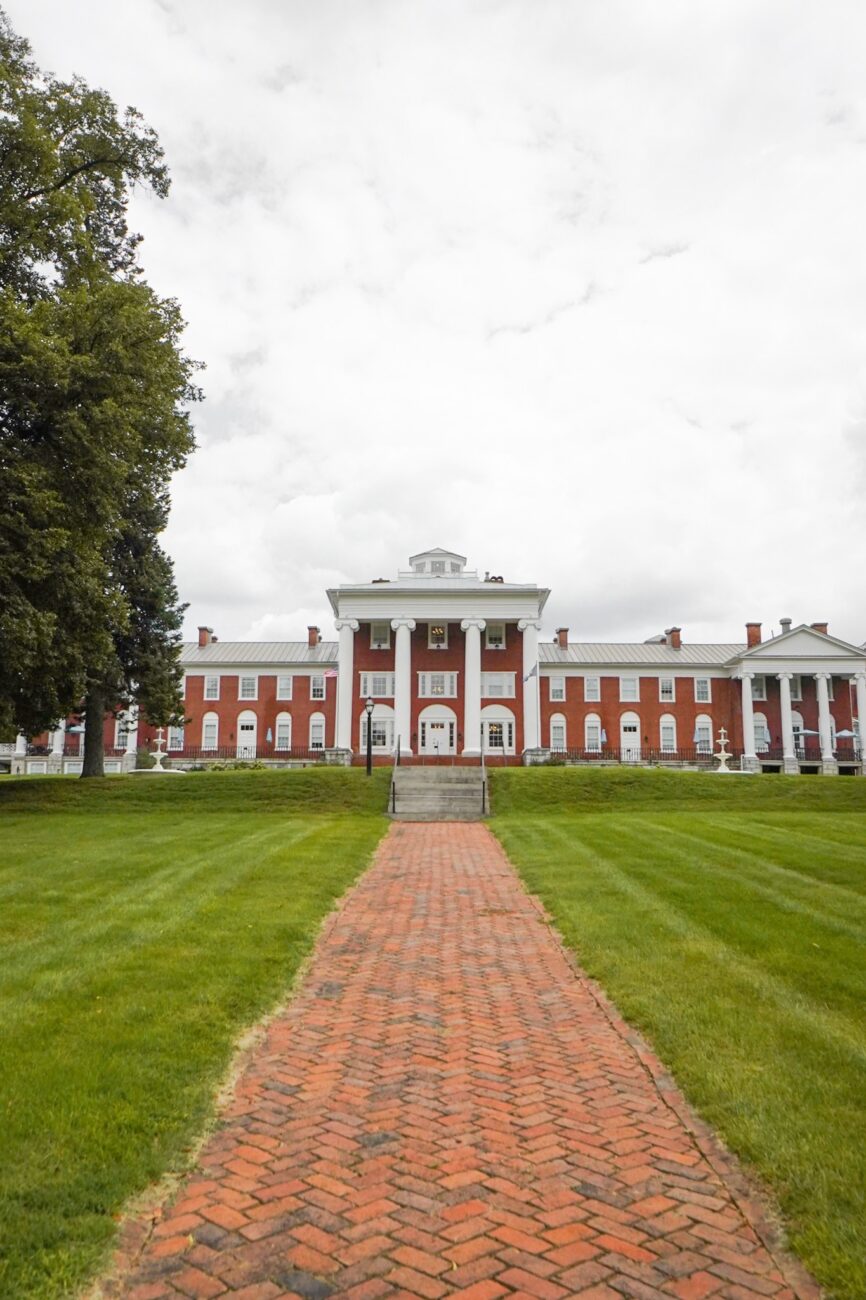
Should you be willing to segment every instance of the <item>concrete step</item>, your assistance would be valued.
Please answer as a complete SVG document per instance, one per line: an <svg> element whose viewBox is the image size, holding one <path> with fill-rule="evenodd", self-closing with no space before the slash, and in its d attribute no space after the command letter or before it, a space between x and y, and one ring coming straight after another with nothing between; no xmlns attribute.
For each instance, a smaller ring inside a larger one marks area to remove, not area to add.
<svg viewBox="0 0 866 1300"><path fill-rule="evenodd" d="M480 768L411 768L401 767L394 770L394 788L396 808L392 815L396 820L429 821L469 821L480 820L482 816L482 791L484 776Z"/></svg>

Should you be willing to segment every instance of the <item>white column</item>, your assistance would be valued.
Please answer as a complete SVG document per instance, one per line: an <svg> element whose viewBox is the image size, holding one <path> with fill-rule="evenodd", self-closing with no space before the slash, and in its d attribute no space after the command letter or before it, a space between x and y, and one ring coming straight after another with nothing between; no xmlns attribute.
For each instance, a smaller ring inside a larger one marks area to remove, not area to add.
<svg viewBox="0 0 866 1300"><path fill-rule="evenodd" d="M129 710L127 716L128 727L126 745L126 753L129 755L135 755L137 751L139 719L139 711L137 705L132 705Z"/></svg>
<svg viewBox="0 0 866 1300"><path fill-rule="evenodd" d="M354 634L359 628L359 621L352 619L336 620L335 625L339 634L335 742L336 749L352 750L352 726L353 702L356 692L353 663L354 657Z"/></svg>
<svg viewBox="0 0 866 1300"><path fill-rule="evenodd" d="M462 619L461 628L465 635L465 648L464 703L463 731L464 743L462 753L467 756L479 756L481 751L481 632L486 626L485 620L478 618Z"/></svg>
<svg viewBox="0 0 866 1300"><path fill-rule="evenodd" d="M866 775L866 672L858 672L855 676L855 681L857 708L857 714L859 726L859 736L861 767L861 775Z"/></svg>
<svg viewBox="0 0 866 1300"><path fill-rule="evenodd" d="M17 733L15 745L15 754L18 756L26 755L27 749L27 741L25 735L22 733Z"/></svg>
<svg viewBox="0 0 866 1300"><path fill-rule="evenodd" d="M778 674L780 686L783 762L785 768L797 772L798 766L795 752L791 700L791 672L783 672Z"/></svg>
<svg viewBox="0 0 866 1300"><path fill-rule="evenodd" d="M815 674L818 704L818 724L822 764L834 764L835 760L832 745L831 720L829 698L829 686L830 674L823 672Z"/></svg>
<svg viewBox="0 0 866 1300"><path fill-rule="evenodd" d="M65 720L61 720L56 729L52 732L51 745L51 752L53 757L62 757L64 745L65 737L66 724Z"/></svg>
<svg viewBox="0 0 866 1300"><path fill-rule="evenodd" d="M411 633L416 627L415 619L408 618L397 618L392 620L391 625L396 633L395 658L395 728L394 740L395 749L399 739L401 751L411 755L411 711L412 689L411 650Z"/></svg>
<svg viewBox="0 0 866 1300"><path fill-rule="evenodd" d="M538 652L538 633L540 629L540 623L532 620L521 620L518 624L518 630L522 632L523 656L523 722L524 750L541 748L540 726Z"/></svg>
<svg viewBox="0 0 866 1300"><path fill-rule="evenodd" d="M742 715L744 754L744 766L750 770L758 770L759 766L756 750L753 705L752 696L752 681L755 675L751 672L745 672L741 674L742 686Z"/></svg>

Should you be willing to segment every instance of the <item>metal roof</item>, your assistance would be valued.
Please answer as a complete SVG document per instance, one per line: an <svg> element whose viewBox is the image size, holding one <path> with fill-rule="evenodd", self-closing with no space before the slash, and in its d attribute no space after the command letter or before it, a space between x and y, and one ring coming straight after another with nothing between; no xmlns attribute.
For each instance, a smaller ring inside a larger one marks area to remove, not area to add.
<svg viewBox="0 0 866 1300"><path fill-rule="evenodd" d="M706 643L684 644L678 650L661 643L574 643L563 649L554 643L541 642L539 646L539 659L541 664L609 666L634 664L670 667L683 666L722 666L733 657L742 653L746 648L743 643Z"/></svg>
<svg viewBox="0 0 866 1300"><path fill-rule="evenodd" d="M292 664L306 665L335 663L338 655L338 641L323 641L312 647L303 641L283 642L226 641L218 640L201 648L196 642L183 642L181 654L181 664L185 667L249 664L277 665Z"/></svg>

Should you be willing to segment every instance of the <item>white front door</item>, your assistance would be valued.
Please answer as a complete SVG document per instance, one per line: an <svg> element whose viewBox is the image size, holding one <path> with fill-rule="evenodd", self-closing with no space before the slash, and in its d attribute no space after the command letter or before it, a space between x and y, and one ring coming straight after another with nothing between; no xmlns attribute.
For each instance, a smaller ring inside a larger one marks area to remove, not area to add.
<svg viewBox="0 0 866 1300"><path fill-rule="evenodd" d="M421 721L421 752L428 755L449 755L454 753L454 723L447 721Z"/></svg>
<svg viewBox="0 0 866 1300"><path fill-rule="evenodd" d="M237 741L237 757L241 759L255 759L257 744L257 723L255 717L248 717L239 719Z"/></svg>
<svg viewBox="0 0 866 1300"><path fill-rule="evenodd" d="M622 762L639 762L641 758L641 751L639 729L639 722L623 720L621 724L621 736L620 745Z"/></svg>

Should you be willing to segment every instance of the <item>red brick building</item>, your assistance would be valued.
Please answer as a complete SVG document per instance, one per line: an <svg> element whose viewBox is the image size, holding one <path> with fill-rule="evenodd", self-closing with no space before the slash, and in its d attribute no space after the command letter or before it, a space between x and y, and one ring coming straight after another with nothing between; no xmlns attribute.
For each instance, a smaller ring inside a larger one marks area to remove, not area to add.
<svg viewBox="0 0 866 1300"><path fill-rule="evenodd" d="M467 570L465 557L438 548L415 555L397 576L328 590L338 640L323 640L315 627L302 642L222 642L203 626L196 642L184 645L186 725L167 734L168 755L181 764L257 759L270 763L361 761L366 750L369 700L371 737L375 760L390 762L398 745L404 761L477 762L483 749L486 761L710 765L721 727L727 732L729 746L744 770L863 772L859 739L866 714L866 649L833 638L823 622L793 626L788 619L767 636L758 623L747 623L744 639L723 643L689 643L677 626L638 643L586 643L559 628L552 640L539 639L548 589ZM80 771L79 733L61 726L50 736L18 741L11 758L14 771ZM129 769L139 746L153 747L154 731L132 713L106 719L107 770Z"/></svg>

